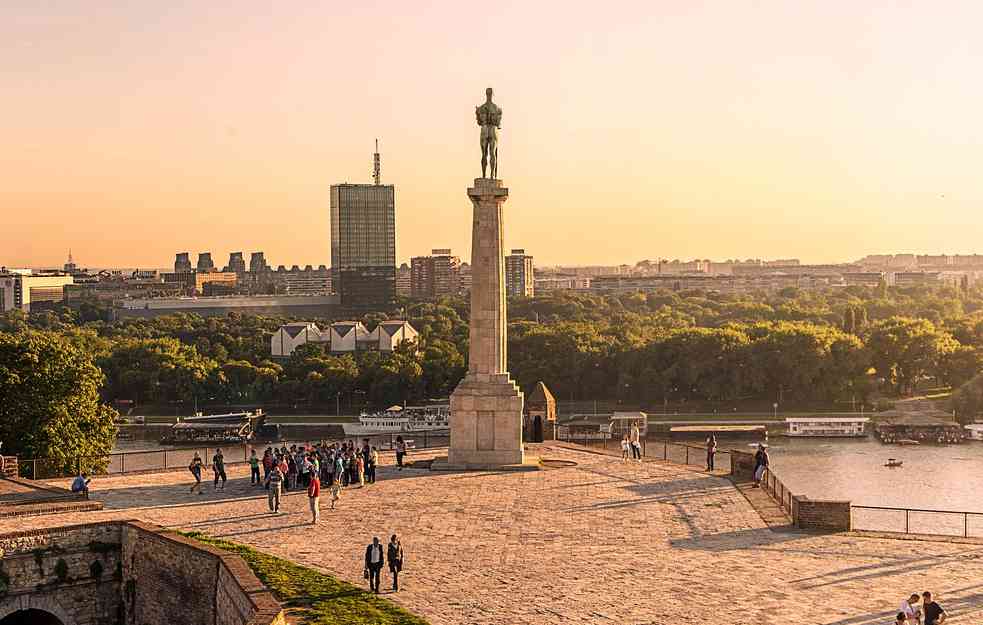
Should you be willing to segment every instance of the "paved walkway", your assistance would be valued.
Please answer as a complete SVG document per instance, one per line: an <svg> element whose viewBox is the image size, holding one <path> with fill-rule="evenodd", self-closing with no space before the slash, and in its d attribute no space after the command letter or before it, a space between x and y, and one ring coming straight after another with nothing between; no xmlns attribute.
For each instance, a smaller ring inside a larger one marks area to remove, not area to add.
<svg viewBox="0 0 983 625"><path fill-rule="evenodd" d="M250 487L243 467L235 467L225 493L187 494L188 475L172 473L114 477L95 481L92 496L106 503L106 511L30 518L35 527L111 518L135 518L239 541L361 584L361 559L367 539L395 532L402 535L407 558L400 593L388 596L437 625L562 624L641 624L867 625L890 623L902 597L914 591L933 590L952 616L949 623L979 623L983 618L983 546L802 533L769 529L745 498L728 480L679 466L653 462L626 464L613 457L552 448L543 455L578 463L573 467L525 473L439 473L383 467L378 485L344 492L338 511L324 510L320 527L309 527L306 494L287 495L284 515L270 515L259 491ZM0 521L0 531L23 529L24 520Z"/></svg>

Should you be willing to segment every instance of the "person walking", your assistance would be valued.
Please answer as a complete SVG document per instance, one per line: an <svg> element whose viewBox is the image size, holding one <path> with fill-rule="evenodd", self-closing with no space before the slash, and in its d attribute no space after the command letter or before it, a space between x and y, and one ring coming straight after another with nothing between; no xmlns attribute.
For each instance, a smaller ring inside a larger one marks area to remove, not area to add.
<svg viewBox="0 0 983 625"><path fill-rule="evenodd" d="M278 513L281 500L281 490L284 479L284 475L279 464L274 466L270 473L268 480L268 503L271 513Z"/></svg>
<svg viewBox="0 0 983 625"><path fill-rule="evenodd" d="M931 591L922 592L924 625L942 625L947 620L947 614L940 604L934 601Z"/></svg>
<svg viewBox="0 0 983 625"><path fill-rule="evenodd" d="M711 473L714 469L714 460L717 449L717 442L714 434L711 433L709 437L706 440L707 464L707 471Z"/></svg>
<svg viewBox="0 0 983 625"><path fill-rule="evenodd" d="M396 437L394 448L395 448L396 463L399 471L403 471L403 460L406 454L406 445L401 435Z"/></svg>
<svg viewBox="0 0 983 625"><path fill-rule="evenodd" d="M188 467L195 479L195 483L190 487L190 493L193 494L197 490L199 495L203 495L201 481L202 476L203 462L198 452L196 451Z"/></svg>
<svg viewBox="0 0 983 625"><path fill-rule="evenodd" d="M319 520L319 509L320 481L319 476L315 474L311 478L307 490L310 508L312 515L312 524L317 524Z"/></svg>
<svg viewBox="0 0 983 625"><path fill-rule="evenodd" d="M392 587L392 592L398 592L398 575L401 571L403 563L403 550L400 542L396 534L392 534L387 551L387 559L393 582Z"/></svg>
<svg viewBox="0 0 983 625"><path fill-rule="evenodd" d="M251 476L250 480L251 485L260 485L260 461L256 454L256 450L252 448L249 461Z"/></svg>
<svg viewBox="0 0 983 625"><path fill-rule="evenodd" d="M356 454L355 464L357 473L358 481L361 487L364 487L365 483L365 461L361 452Z"/></svg>
<svg viewBox="0 0 983 625"><path fill-rule="evenodd" d="M213 489L218 491L218 483L221 478L222 485L221 489L223 492L227 479L224 463L224 456L221 449L217 448L212 460L214 476Z"/></svg>
<svg viewBox="0 0 983 625"><path fill-rule="evenodd" d="M380 578L380 574L384 564L385 556L383 549L378 537L373 537L372 543L367 546L365 553L365 562L364 577L369 580L371 591L379 595Z"/></svg>
<svg viewBox="0 0 983 625"><path fill-rule="evenodd" d="M765 471L768 467L769 463L769 459L766 447L762 444L760 444L754 458L753 487L758 488L763 477Z"/></svg>

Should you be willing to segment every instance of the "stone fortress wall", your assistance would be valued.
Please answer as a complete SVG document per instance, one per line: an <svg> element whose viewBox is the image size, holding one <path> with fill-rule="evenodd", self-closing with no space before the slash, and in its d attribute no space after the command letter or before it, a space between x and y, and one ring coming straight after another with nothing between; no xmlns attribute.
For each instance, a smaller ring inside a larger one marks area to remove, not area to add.
<svg viewBox="0 0 983 625"><path fill-rule="evenodd" d="M284 625L285 621L279 604L239 557L170 532L158 526L134 521L118 521L12 533L0 536L0 571L0 620L18 610L39 609L54 615L65 625L198 625L205 623L219 625Z"/></svg>

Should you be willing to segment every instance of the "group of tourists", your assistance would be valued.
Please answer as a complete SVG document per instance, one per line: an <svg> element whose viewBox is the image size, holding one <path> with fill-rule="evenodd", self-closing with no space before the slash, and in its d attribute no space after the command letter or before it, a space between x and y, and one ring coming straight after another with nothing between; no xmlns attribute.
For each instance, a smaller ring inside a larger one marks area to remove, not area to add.
<svg viewBox="0 0 983 625"><path fill-rule="evenodd" d="M319 499L322 485L330 491L332 510L339 499L342 488L376 483L380 451L366 437L359 446L353 441L296 445L266 448L261 458L253 448L248 459L250 468L250 484L256 487L263 486L268 492L268 504L271 512L279 513L282 493L303 489L308 490L313 524L319 521ZM224 454L219 447L212 458L215 491L224 490L227 479ZM191 493L202 494L202 475L205 462L196 451L188 467L195 480L190 489ZM397 437L394 445L398 470L402 470L407 446L401 435Z"/></svg>
<svg viewBox="0 0 983 625"><path fill-rule="evenodd" d="M896 616L896 625L941 625L947 620L947 614L940 604L934 600L931 592L925 590L920 597L918 593L913 593L901 603L900 609Z"/></svg>
<svg viewBox="0 0 983 625"><path fill-rule="evenodd" d="M380 590L381 572L387 562L392 579L392 592L399 592L398 577L403 567L404 557L403 549L397 535L393 534L385 551L378 537L374 537L372 541L366 548L365 552L363 576L369 582L371 591L378 594Z"/></svg>

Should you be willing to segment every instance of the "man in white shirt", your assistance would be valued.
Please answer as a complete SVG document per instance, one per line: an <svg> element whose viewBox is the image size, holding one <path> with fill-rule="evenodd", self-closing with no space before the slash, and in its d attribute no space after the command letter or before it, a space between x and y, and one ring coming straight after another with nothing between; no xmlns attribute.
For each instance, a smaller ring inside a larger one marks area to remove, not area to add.
<svg viewBox="0 0 983 625"><path fill-rule="evenodd" d="M900 612L904 614L908 625L920 625L921 621L921 611L918 605L920 597L916 592L907 599L903 601L900 607Z"/></svg>
<svg viewBox="0 0 983 625"><path fill-rule="evenodd" d="M378 537L374 537L372 543L367 546L365 554L365 576L370 582L370 588L375 594L379 594L380 580L380 574L384 564L384 551L382 546Z"/></svg>

